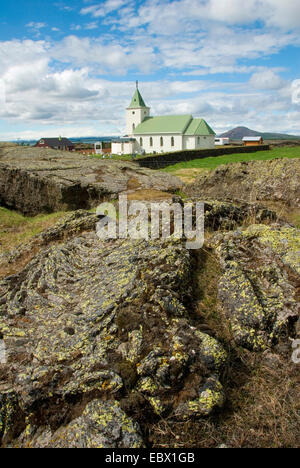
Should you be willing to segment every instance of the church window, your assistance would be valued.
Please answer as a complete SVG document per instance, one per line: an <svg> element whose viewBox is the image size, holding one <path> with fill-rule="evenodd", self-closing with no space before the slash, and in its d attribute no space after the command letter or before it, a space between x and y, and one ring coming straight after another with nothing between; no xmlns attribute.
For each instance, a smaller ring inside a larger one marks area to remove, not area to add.
<svg viewBox="0 0 300 468"><path fill-rule="evenodd" d="M133 111L132 114L135 115L135 111Z"/></svg>
<svg viewBox="0 0 300 468"><path fill-rule="evenodd" d="M174 137L171 137L171 146L174 147Z"/></svg>
<svg viewBox="0 0 300 468"><path fill-rule="evenodd" d="M163 141L163 137L161 137L160 140L160 146L163 147L164 142Z"/></svg>
<svg viewBox="0 0 300 468"><path fill-rule="evenodd" d="M143 140L144 139L140 138L140 145L142 148L143 144Z"/></svg>
<svg viewBox="0 0 300 468"><path fill-rule="evenodd" d="M150 147L153 147L153 139L154 138L150 137Z"/></svg>
<svg viewBox="0 0 300 468"><path fill-rule="evenodd" d="M135 131L135 124L133 124L133 131Z"/></svg>

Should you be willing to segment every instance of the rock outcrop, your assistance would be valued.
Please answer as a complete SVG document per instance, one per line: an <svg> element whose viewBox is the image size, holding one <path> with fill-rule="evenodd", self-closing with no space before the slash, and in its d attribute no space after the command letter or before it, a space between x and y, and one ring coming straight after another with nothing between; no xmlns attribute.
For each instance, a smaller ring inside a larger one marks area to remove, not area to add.
<svg viewBox="0 0 300 468"><path fill-rule="evenodd" d="M58 243L42 248L20 272L0 282L0 336L5 342L7 363L0 365L0 438L4 447L113 447L139 447L143 445L140 425L144 417L153 418L168 414L181 419L207 416L214 410L222 407L225 397L219 374L227 359L226 351L216 339L198 329L189 311L190 306L193 262L189 252L178 241L154 242L120 240L102 243L93 232L84 232Z"/></svg>
<svg viewBox="0 0 300 468"><path fill-rule="evenodd" d="M230 358L240 346L256 352L264 351L271 357L278 343L297 337L300 313L300 231L279 221L273 212L254 204L234 204L227 202L210 200L205 202L205 223L209 231L206 247L212 251L218 272L213 284L218 284L219 296L217 307L229 331L224 340L217 339L194 304L197 295L195 277L196 255L185 248L185 243L174 239L151 241L122 239L103 242L98 239L95 229L98 219L95 214L78 210L37 236L27 244L0 258L0 263L18 264L14 272L0 281L0 339L5 348L5 361L0 360L0 447L60 448L68 447L85 448L141 448L149 443L145 430L153 422L166 418L178 424L192 424L200 418L206 418L223 408L226 397L226 381L223 373Z"/></svg>
<svg viewBox="0 0 300 468"><path fill-rule="evenodd" d="M42 212L66 211L80 209L89 209L97 205L100 201L117 198L119 193L142 190L164 191L174 193L183 186L182 182L178 178L168 174L141 168L136 164L124 161L104 160L86 157L78 154L37 148L0 148L0 204L28 215L32 216Z"/></svg>
<svg viewBox="0 0 300 468"><path fill-rule="evenodd" d="M237 344L252 350L261 351L277 343L281 337L291 334L300 315L300 230L287 226L276 226L254 225L243 231L241 230L216 235L213 242L220 259L223 273L219 283L219 295L231 324L231 328Z"/></svg>
<svg viewBox="0 0 300 468"><path fill-rule="evenodd" d="M212 171L199 176L194 183L186 186L185 191L190 196L224 200L229 199L241 202L273 201L278 202L282 202L292 207L299 207L300 203L300 159L279 159L268 161L255 161L236 163L220 166L216 169Z"/></svg>

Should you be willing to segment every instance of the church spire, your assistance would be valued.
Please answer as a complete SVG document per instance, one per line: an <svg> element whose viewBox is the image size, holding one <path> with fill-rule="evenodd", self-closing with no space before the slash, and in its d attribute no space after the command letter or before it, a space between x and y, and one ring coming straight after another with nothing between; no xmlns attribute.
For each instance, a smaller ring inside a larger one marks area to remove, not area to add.
<svg viewBox="0 0 300 468"><path fill-rule="evenodd" d="M141 107L145 108L147 107L144 101L138 88L138 81L136 81L136 90L132 99L129 109L141 108Z"/></svg>

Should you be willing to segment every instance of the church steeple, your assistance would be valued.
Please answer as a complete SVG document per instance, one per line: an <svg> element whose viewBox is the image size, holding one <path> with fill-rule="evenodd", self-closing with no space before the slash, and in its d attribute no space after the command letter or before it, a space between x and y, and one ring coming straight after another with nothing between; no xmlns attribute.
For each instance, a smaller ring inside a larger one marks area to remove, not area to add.
<svg viewBox="0 0 300 468"><path fill-rule="evenodd" d="M128 136L134 136L135 129L147 118L149 118L150 114L150 108L146 106L146 105L140 92L138 86L138 81L136 81L136 89L134 94L130 105L126 111L126 131Z"/></svg>
<svg viewBox="0 0 300 468"><path fill-rule="evenodd" d="M145 108L147 107L144 101L138 88L138 81L136 81L136 90L133 97L130 105L128 109Z"/></svg>

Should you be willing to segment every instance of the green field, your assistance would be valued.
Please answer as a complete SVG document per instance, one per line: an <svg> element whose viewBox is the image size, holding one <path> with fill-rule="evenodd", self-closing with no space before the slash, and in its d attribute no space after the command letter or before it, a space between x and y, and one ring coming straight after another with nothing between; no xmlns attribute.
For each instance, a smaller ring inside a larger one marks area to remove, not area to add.
<svg viewBox="0 0 300 468"><path fill-rule="evenodd" d="M209 157L201 159L197 159L185 162L178 163L174 165L166 167L163 171L170 172L174 172L187 169L207 169L211 170L223 164L238 162L261 160L270 160L278 158L300 158L300 146L298 147L287 147L275 148L271 150L267 151L260 151L253 153L239 153L230 155L226 155L215 157Z"/></svg>

